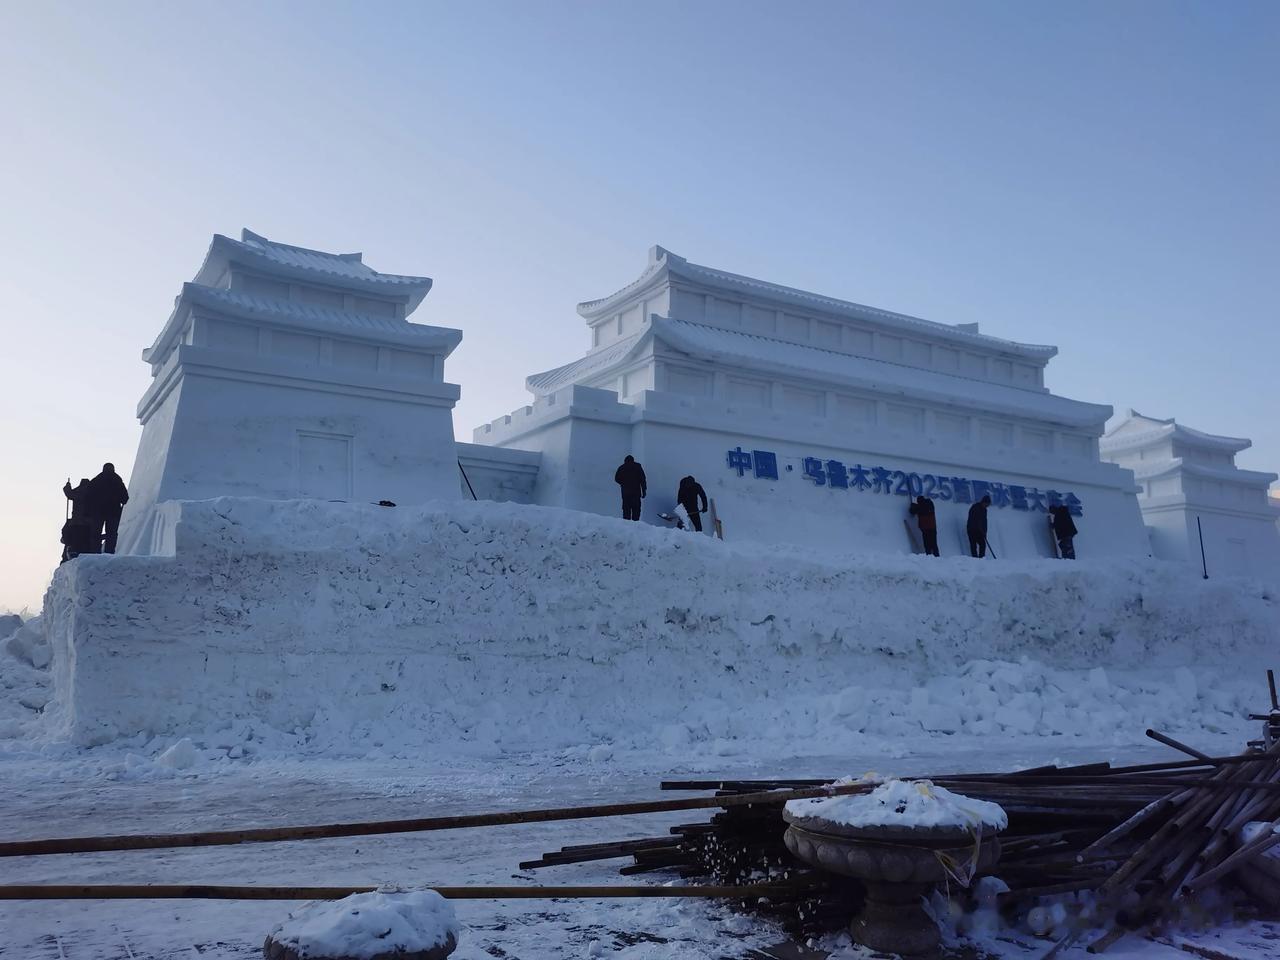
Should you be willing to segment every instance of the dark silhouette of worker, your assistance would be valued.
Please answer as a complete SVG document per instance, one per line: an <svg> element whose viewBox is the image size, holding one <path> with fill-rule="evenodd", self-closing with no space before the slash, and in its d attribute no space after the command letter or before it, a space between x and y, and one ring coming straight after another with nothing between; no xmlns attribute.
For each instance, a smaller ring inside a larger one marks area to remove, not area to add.
<svg viewBox="0 0 1280 960"><path fill-rule="evenodd" d="M1061 505L1050 507L1050 513L1053 519L1053 530L1058 542L1059 553L1062 559L1075 559L1074 538L1078 532L1068 507Z"/></svg>
<svg viewBox="0 0 1280 960"><path fill-rule="evenodd" d="M123 508L129 498L126 486L122 479L116 472L112 463L104 463L102 470L90 483L90 495L92 503L92 510L96 518L95 536L102 538L102 553L115 554L120 520Z"/></svg>
<svg viewBox="0 0 1280 960"><path fill-rule="evenodd" d="M71 515L64 524L61 535L61 541L64 546L61 562L65 562L82 554L99 552L101 541L97 534L98 527L93 509L91 480L83 477L74 489L68 481L63 488L64 494L71 504Z"/></svg>
<svg viewBox="0 0 1280 960"><path fill-rule="evenodd" d="M966 531L972 558L985 558L987 540L988 525L987 510L992 501L989 495L984 495L980 500L972 505L969 510L966 525Z"/></svg>
<svg viewBox="0 0 1280 960"><path fill-rule="evenodd" d="M909 513L916 516L918 526L921 532L926 555L939 557L935 504L931 498L922 495L917 497L916 502L909 507Z"/></svg>
<svg viewBox="0 0 1280 960"><path fill-rule="evenodd" d="M685 510L695 531L702 532L702 525L700 514L707 511L708 503L704 488L697 482L693 476L687 476L681 479L678 490L677 501Z"/></svg>
<svg viewBox="0 0 1280 960"><path fill-rule="evenodd" d="M623 519L639 521L640 517L642 501L647 495L647 481L643 468L631 455L627 455L615 473L615 481L621 488Z"/></svg>

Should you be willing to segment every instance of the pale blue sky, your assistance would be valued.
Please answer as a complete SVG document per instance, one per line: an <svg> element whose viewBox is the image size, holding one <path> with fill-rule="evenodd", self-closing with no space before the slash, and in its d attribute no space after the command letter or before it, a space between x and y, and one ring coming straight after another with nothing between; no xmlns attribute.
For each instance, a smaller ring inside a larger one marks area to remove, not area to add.
<svg viewBox="0 0 1280 960"><path fill-rule="evenodd" d="M375 269L432 275L436 286L415 319L464 329L447 376L464 387L455 422L460 434L525 402L523 376L577 357L589 343L574 303L608 293L637 276L652 243L703 263L949 323L978 322L991 334L1061 346L1047 378L1055 392L1255 439L1242 466L1280 469L1280 429L1274 407L1280 289L1280 3L975 3L35 3L0 0L0 210L0 285L4 306L1 606L37 605L58 551L62 483L113 459L127 474L139 432L133 409L149 378L140 359L216 231L234 235L244 226L281 241L339 251L361 249Z"/></svg>

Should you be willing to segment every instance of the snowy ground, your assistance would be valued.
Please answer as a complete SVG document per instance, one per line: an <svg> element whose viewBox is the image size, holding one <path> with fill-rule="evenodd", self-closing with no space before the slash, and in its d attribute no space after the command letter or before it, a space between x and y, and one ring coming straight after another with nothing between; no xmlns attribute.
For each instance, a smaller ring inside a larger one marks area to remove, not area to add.
<svg viewBox="0 0 1280 960"><path fill-rule="evenodd" d="M729 758L715 767L655 767L628 755L603 764L545 756L509 757L502 761L247 761L189 773L115 778L119 759L95 750L75 762L17 750L0 759L5 801L0 806L0 835L6 840L103 832L164 832L249 824L275 824L389 818L656 797L658 780L665 776L821 775L871 769L904 774L1042 763L1047 754L994 741L988 751L959 753L944 746L932 754L756 760ZM616 875L621 860L520 872L517 863L566 844L661 834L670 824L703 819L694 813L380 837L217 848L0 860L0 883L169 883L337 885L416 884L570 884L634 882ZM456 955L463 960L607 956L628 959L754 957L786 940L775 927L712 902L646 900L458 902L458 912L467 929ZM265 933L288 913L289 903L182 901L0 902L0 957L27 960L241 960L259 955ZM1227 956L1255 960L1280 954L1280 925L1255 923L1190 938ZM1167 755L1160 747L1072 746L1047 758L1067 763L1100 758L1129 761ZM1013 931L983 948L1009 958L1039 957L1048 944ZM1160 960L1188 955L1174 947L1130 938L1107 955ZM835 956L860 956L834 937ZM661 882L659 873L640 882Z"/></svg>
<svg viewBox="0 0 1280 960"><path fill-rule="evenodd" d="M1265 705L1262 669L1275 654L1280 602L1260 583L1203 579L1176 565L1139 561L999 563L957 557L803 556L563 511L498 504L449 504L394 511L355 505L224 500L182 505L172 556L83 558L60 568L46 597L44 618L0 639L0 840L427 816L657 797L661 778L904 775L1169 756L1141 736L1148 725L1212 751L1237 751L1257 730L1243 716ZM520 873L516 864L568 844L663 834L671 824L706 818L681 814L410 835L201 849L0 860L0 883L182 883L313 886L587 884L620 882L617 860ZM777 928L714 902L654 900L460 902L461 958L757 958L785 939ZM0 958L43 960L228 960L260 956L263 937L289 912L289 903L180 901L0 902ZM1256 922L1198 937L1211 951L1240 960L1280 956L1278 928ZM1014 930L982 948L1010 960L1038 957L1048 946ZM1167 960L1183 950L1129 938L1107 956ZM836 937L811 956L858 956Z"/></svg>

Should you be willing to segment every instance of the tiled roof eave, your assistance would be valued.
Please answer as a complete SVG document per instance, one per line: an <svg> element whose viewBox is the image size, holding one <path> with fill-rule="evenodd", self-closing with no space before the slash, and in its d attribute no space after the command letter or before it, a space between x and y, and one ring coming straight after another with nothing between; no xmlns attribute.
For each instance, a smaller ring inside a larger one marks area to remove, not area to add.
<svg viewBox="0 0 1280 960"><path fill-rule="evenodd" d="M796 305L904 330L914 330L931 337L977 349L994 350L1043 363L1057 355L1058 347L1050 345L1027 344L960 329L956 327L764 281L692 263L668 251L657 248L660 255L636 280L608 296L578 304L578 313L589 321L608 315L623 304L668 279L680 279L713 287L728 288L747 295L762 296L784 304Z"/></svg>
<svg viewBox="0 0 1280 960"><path fill-rule="evenodd" d="M656 338L676 350L716 362L726 362L740 367L776 371L816 382L842 382L876 392L919 397L969 409L998 411L1078 427L1091 427L1104 421L1111 412L1110 407L1055 396L1046 392L1026 391L1016 387L954 377L958 383L972 382L984 392L998 392L997 398L958 394L930 382L936 378L951 375L920 370L909 378L922 380L917 384L902 383L898 372L917 369L874 359L839 353L751 334L730 331L691 322L655 317L653 323ZM782 359L788 351L808 352L851 364L884 364L883 375L824 370ZM776 344L765 357L734 349L732 338L742 338L767 345ZM722 343L714 346L698 342L681 332L681 325L698 329L703 338L720 339ZM1029 402L1053 410L1028 408Z"/></svg>
<svg viewBox="0 0 1280 960"><path fill-rule="evenodd" d="M1111 453L1140 448L1171 438L1180 439L1199 447L1237 453L1253 446L1249 439L1207 434L1168 420L1156 428L1125 434L1104 436L1100 441L1100 449Z"/></svg>
<svg viewBox="0 0 1280 960"><path fill-rule="evenodd" d="M1136 479L1147 480L1157 479L1177 473L1183 473L1202 478L1257 487L1267 487L1277 479L1277 474L1236 468L1219 468L1188 461L1184 458L1174 458L1147 464L1140 464L1128 467L1134 474Z"/></svg>
<svg viewBox="0 0 1280 960"><path fill-rule="evenodd" d="M344 255L333 255L301 248L290 248L297 256L308 255L316 261L307 263L285 262L250 244L218 234L214 237L204 262L195 277L195 282L211 286L216 285L225 269L233 264L245 267L268 277L322 285L355 293L366 293L405 302L407 314L415 310L431 289L431 278L379 273ZM327 260L331 268L323 266Z"/></svg>
<svg viewBox="0 0 1280 960"><path fill-rule="evenodd" d="M198 307L237 317L353 340L398 345L421 350L428 349L448 357L460 342L463 334L459 330L336 311L326 308L289 301L269 302L265 299L191 283L186 283L164 328L152 347L144 352L144 359L164 353L183 327L192 308Z"/></svg>
<svg viewBox="0 0 1280 960"><path fill-rule="evenodd" d="M931 336L962 344L999 350L1028 358L1047 361L1058 354L1058 347L1051 345L1023 343L964 330L948 325L853 302L830 297L722 271L681 260L672 272L692 280L730 286L747 291L757 292L781 301L815 306L827 311L881 323L888 322L898 327L916 329Z"/></svg>
<svg viewBox="0 0 1280 960"><path fill-rule="evenodd" d="M667 257L649 265L639 278L617 291L605 297L589 301L580 302L576 308L579 315L590 321L608 315L614 307L649 289L658 287L667 278Z"/></svg>
<svg viewBox="0 0 1280 960"><path fill-rule="evenodd" d="M620 341L610 344L572 362L526 377L526 388L536 396L543 396L571 383L578 383L589 376L597 376L610 369L628 362L643 346L651 333L651 325L647 325Z"/></svg>

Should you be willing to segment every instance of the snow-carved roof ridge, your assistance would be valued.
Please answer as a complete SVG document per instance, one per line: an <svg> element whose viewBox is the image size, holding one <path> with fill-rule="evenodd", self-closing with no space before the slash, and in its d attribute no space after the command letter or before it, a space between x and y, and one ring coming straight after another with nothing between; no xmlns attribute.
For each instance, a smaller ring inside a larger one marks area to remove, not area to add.
<svg viewBox="0 0 1280 960"><path fill-rule="evenodd" d="M526 377L526 388L536 396L543 396L570 384L580 382L584 377L602 372L629 359L652 334L652 326L647 324L642 329L622 339L592 351L578 360Z"/></svg>
<svg viewBox="0 0 1280 960"><path fill-rule="evenodd" d="M1211 466L1186 460L1182 456L1158 461L1146 461L1125 467L1133 472L1137 479L1148 480L1159 478L1178 472L1182 472L1209 479L1258 487L1267 488L1278 479L1278 475L1270 472L1247 470L1235 467L1227 468Z"/></svg>
<svg viewBox="0 0 1280 960"><path fill-rule="evenodd" d="M431 285L431 279L424 277L382 273L364 264L361 253L333 253L272 241L247 229L242 229L242 239L238 241L215 234L215 240L221 238L283 264L344 277L371 280L394 285Z"/></svg>
<svg viewBox="0 0 1280 960"><path fill-rule="evenodd" d="M220 279L233 264L248 268L274 278L325 285L354 293L364 293L404 301L406 314L413 312L431 289L433 281L427 277L382 273L365 264L361 253L333 253L276 242L244 228L240 241L221 234L215 234L203 263L193 281L208 286L222 286Z"/></svg>
<svg viewBox="0 0 1280 960"><path fill-rule="evenodd" d="M1101 451L1114 452L1144 446L1172 437L1186 441L1195 446L1237 453L1249 448L1253 445L1250 439L1211 434L1191 428L1177 422L1175 418L1162 419L1144 415L1132 408L1127 408L1123 421L1099 440ZM1153 425L1144 429L1133 429L1123 432L1124 428L1138 425L1135 420Z"/></svg>
<svg viewBox="0 0 1280 960"><path fill-rule="evenodd" d="M144 360L163 355L182 328L181 319L192 306L203 306L229 315L274 323L318 333L325 331L358 339L363 335L381 343L390 342L419 347L439 346L444 348L446 356L456 348L462 337L461 331L318 305L283 300L187 282L174 300L174 310L153 345L142 352Z"/></svg>
<svg viewBox="0 0 1280 960"><path fill-rule="evenodd" d="M409 321L320 305L288 301L185 282L182 293L175 303L185 299L215 307L224 306L249 312L263 318L294 319L308 324L320 323L335 329L376 331L379 335L390 333L402 338L440 341L443 328L420 324ZM461 340L460 331L448 330L447 340Z"/></svg>
<svg viewBox="0 0 1280 960"><path fill-rule="evenodd" d="M568 385L606 374L626 364L652 339L687 355L750 369L772 371L801 380L844 383L855 388L904 395L926 396L949 405L1000 411L1014 415L1033 414L1073 426L1099 426L1112 413L1109 406L1081 402L1051 394L902 364L689 321L651 315L640 330L603 348L597 349L576 361L526 378L526 387L536 396L543 396ZM962 400L958 400L954 380L963 379L968 386Z"/></svg>
<svg viewBox="0 0 1280 960"><path fill-rule="evenodd" d="M762 369L781 369L808 380L832 379L879 392L924 396L951 405L996 410L1020 416L1032 411L1036 415L1074 426L1090 426L1103 423L1112 411L1111 407L1064 398L1045 391L1034 391L943 372L927 370L882 359L860 356L747 332L730 330L690 321L653 316L650 321L660 342L695 356L754 365ZM962 379L969 387L963 397L958 397L952 381Z"/></svg>
<svg viewBox="0 0 1280 960"><path fill-rule="evenodd" d="M650 248L648 265L639 278L607 296L593 300L581 302L577 305L577 312L584 317L590 317L602 312L606 306L626 299L645 287L659 285L655 281L666 276L672 261L685 262L683 258L671 253L661 246L655 245Z"/></svg>
<svg viewBox="0 0 1280 960"><path fill-rule="evenodd" d="M246 228L242 228L240 242L266 248L276 248L303 254L311 254L326 258L330 258L358 263L363 263L361 252L338 254L283 243L271 240Z"/></svg>
<svg viewBox="0 0 1280 960"><path fill-rule="evenodd" d="M1006 352L1046 361L1058 353L1057 346L1025 343L980 333L969 324L950 325L807 291L693 263L657 245L650 249L648 266L638 279L605 297L577 304L578 313L585 318L595 319L650 287L655 288L671 276L713 286L762 295L772 300L817 307L827 312L888 325L901 329L911 329L956 342L997 348Z"/></svg>

